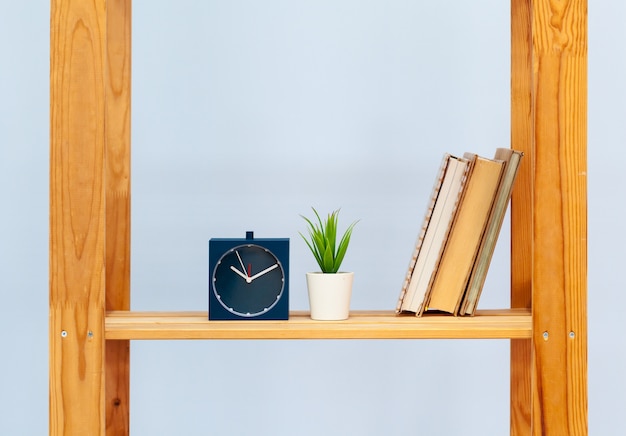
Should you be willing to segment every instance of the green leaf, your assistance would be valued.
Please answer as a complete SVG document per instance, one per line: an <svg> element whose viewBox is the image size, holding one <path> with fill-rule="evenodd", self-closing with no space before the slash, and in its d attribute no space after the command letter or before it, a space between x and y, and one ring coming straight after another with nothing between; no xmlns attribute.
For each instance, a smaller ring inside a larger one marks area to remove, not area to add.
<svg viewBox="0 0 626 436"><path fill-rule="evenodd" d="M322 272L334 272L336 271L332 271L334 264L333 253L330 246L328 244L324 253L323 262Z"/></svg>
<svg viewBox="0 0 626 436"><path fill-rule="evenodd" d="M334 213L328 215L327 223L326 228L326 237L327 243L330 247L334 258L335 252L336 245L335 247L337 232L337 211L332 212Z"/></svg>
<svg viewBox="0 0 626 436"><path fill-rule="evenodd" d="M355 220L348 228L344 234L341 240L336 254L334 263L333 268L337 273L342 263L348 247L353 229L357 222Z"/></svg>
<svg viewBox="0 0 626 436"><path fill-rule="evenodd" d="M318 264L321 268L322 262L322 260L320 255L315 246L310 243L305 236L301 233L300 234L301 236L311 251Z"/></svg>

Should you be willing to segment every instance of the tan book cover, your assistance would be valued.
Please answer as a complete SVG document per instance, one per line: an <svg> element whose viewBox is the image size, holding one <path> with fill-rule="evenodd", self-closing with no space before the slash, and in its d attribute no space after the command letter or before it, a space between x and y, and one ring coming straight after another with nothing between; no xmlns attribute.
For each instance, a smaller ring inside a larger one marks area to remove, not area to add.
<svg viewBox="0 0 626 436"><path fill-rule="evenodd" d="M434 278L427 297L427 310L436 310L451 313L456 313L466 288L487 223L498 187L503 168L504 162L481 157L474 154L467 153L463 156L472 161L471 167L465 189Z"/></svg>
<svg viewBox="0 0 626 436"><path fill-rule="evenodd" d="M523 153L509 148L498 148L494 156L494 160L503 160L505 164L504 170L485 231L478 253L459 312L462 315L474 315L485 281L498 238L510 200Z"/></svg>
<svg viewBox="0 0 626 436"><path fill-rule="evenodd" d="M409 269L403 285L396 312L418 312L422 310L427 288L436 270L439 259L453 220L466 178L469 165L468 160L446 154L444 158L434 185L421 230L416 243L414 252L409 265Z"/></svg>

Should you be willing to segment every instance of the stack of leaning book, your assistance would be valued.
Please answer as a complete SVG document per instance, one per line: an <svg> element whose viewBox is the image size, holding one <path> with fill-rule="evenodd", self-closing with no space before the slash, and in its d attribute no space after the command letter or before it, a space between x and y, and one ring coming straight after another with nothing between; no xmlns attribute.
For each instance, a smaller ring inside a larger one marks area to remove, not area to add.
<svg viewBox="0 0 626 436"><path fill-rule="evenodd" d="M474 315L510 199L522 156L521 152L506 148L498 148L492 160L473 153L465 153L461 158L445 153L431 195L421 230L418 236L396 308L396 313L410 313L420 316L427 312L441 312L456 315Z"/></svg>

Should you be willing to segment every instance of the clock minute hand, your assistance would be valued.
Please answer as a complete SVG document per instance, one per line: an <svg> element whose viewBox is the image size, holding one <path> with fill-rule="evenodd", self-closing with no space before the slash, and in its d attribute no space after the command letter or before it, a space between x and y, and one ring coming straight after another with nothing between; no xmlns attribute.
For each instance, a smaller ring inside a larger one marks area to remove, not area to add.
<svg viewBox="0 0 626 436"><path fill-rule="evenodd" d="M275 264L269 267L250 277L249 280L252 281L256 279L273 270L278 267L278 264Z"/></svg>

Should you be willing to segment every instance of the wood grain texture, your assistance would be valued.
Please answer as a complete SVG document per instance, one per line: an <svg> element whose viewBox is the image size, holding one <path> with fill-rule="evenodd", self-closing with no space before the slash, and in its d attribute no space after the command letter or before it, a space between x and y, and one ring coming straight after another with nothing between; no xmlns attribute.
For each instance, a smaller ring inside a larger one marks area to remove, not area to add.
<svg viewBox="0 0 626 436"><path fill-rule="evenodd" d="M104 425L104 285L105 208L103 175L105 136L104 48L105 34L105 1L83 1L69 2L52 0L51 5L50 133L50 243L49 247L50 303L50 435L103 435Z"/></svg>
<svg viewBox="0 0 626 436"><path fill-rule="evenodd" d="M288 321L208 321L206 312L130 312L122 311L108 312L106 319L106 339L113 339L314 339L413 339L428 338L501 339L530 337L532 322L529 310L493 310L491 311L478 311L475 317L461 317L434 315L429 315L419 318L412 316L397 316L393 311L363 311L351 312L349 319L344 321L313 321L307 312L292 312Z"/></svg>
<svg viewBox="0 0 626 436"><path fill-rule="evenodd" d="M531 0L512 0L511 5L511 147L524 153L511 201L511 307L531 309L532 302L532 216L533 206L532 197L533 187L534 155L532 98L533 94L531 12ZM531 341L527 339L511 340L510 411L510 435L531 435Z"/></svg>
<svg viewBox="0 0 626 436"><path fill-rule="evenodd" d="M587 0L551 1L533 1L532 22L534 47L533 56L533 87L534 149L532 278L533 288L533 369L535 373L532 386L533 418L533 435L587 435L587 320L586 304L587 282L587 178L586 174L587 96Z"/></svg>
<svg viewBox="0 0 626 436"><path fill-rule="evenodd" d="M131 61L131 0L107 0L106 78L105 84L106 96L106 156L105 172L106 208L106 310L130 310L130 157ZM130 365L130 341L107 341L105 351L106 373L106 435L129 435Z"/></svg>

